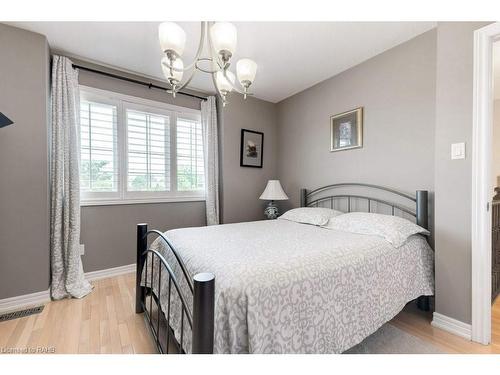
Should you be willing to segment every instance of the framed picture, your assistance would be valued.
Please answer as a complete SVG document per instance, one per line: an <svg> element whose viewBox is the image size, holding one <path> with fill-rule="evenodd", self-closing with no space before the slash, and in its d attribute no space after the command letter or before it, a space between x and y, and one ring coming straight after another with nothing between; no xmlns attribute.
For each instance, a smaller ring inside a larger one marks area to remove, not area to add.
<svg viewBox="0 0 500 375"><path fill-rule="evenodd" d="M356 109L332 116L330 120L331 134L331 152L357 148L361 148L363 144L363 108L361 107Z"/></svg>
<svg viewBox="0 0 500 375"><path fill-rule="evenodd" d="M264 133L246 129L242 129L241 132L240 160L240 166L245 167L249 167L262 168L263 164L263 153Z"/></svg>

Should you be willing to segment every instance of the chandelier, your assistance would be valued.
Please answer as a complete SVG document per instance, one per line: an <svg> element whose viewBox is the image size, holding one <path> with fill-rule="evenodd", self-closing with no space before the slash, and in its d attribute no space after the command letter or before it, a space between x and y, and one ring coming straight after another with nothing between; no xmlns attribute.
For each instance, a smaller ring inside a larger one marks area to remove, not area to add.
<svg viewBox="0 0 500 375"><path fill-rule="evenodd" d="M242 95L245 99L250 95L249 88L254 81L258 65L252 60L247 58L239 59L236 64L236 73L241 89L235 85L235 74L228 69L231 65L231 58L236 50L237 38L237 31L235 26L228 22L201 22L201 29L199 45L194 60L189 64L185 65L181 57L184 51L186 40L186 34L180 26L172 22L164 22L159 25L159 35L160 45L164 55L161 61L162 69L170 87L168 91L175 97L177 93L189 84L197 71L210 74L217 92L222 99L222 105L226 106L228 94L234 91ZM208 45L209 56L203 58L201 55L205 45L205 39L209 40Z"/></svg>

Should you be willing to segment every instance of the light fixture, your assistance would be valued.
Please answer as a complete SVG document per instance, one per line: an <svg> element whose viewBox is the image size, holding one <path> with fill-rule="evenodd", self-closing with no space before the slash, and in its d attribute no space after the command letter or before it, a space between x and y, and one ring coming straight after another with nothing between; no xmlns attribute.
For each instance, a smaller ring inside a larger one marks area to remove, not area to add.
<svg viewBox="0 0 500 375"><path fill-rule="evenodd" d="M220 55L223 61L228 61L234 53L236 49L237 39L237 31L234 25L228 22L219 22L212 25L210 29L214 49L217 54Z"/></svg>
<svg viewBox="0 0 500 375"><path fill-rule="evenodd" d="M255 78L257 69L257 64L253 60L247 59L242 59L237 62L237 73L238 79L240 83L243 87L247 89L251 85ZM246 90L244 96L246 99Z"/></svg>
<svg viewBox="0 0 500 375"><path fill-rule="evenodd" d="M238 81L241 85L241 89L235 86L235 74L228 69L231 65L231 59L236 51L237 39L237 30L233 24L226 22L201 22L201 33L197 52L193 61L185 66L181 59L186 41L186 35L182 28L173 22L165 22L159 25L159 33L160 45L164 55L161 61L162 70L170 86L169 92L174 95L188 85L197 71L211 74L214 86L222 99L223 107L227 102L228 94L234 91L243 95L245 100L251 94L249 88L255 80L257 65L254 61L247 58L239 60L236 65ZM209 57L201 57L207 38ZM185 71L190 73L184 75ZM181 80L186 76L184 82ZM208 62L209 67L205 66Z"/></svg>
<svg viewBox="0 0 500 375"><path fill-rule="evenodd" d="M184 66L183 61L178 56L174 61L173 59L172 68L169 68L169 59L165 55L161 61L162 70L164 75L169 83L173 89L172 93L174 97L176 92L175 88L179 85L182 79Z"/></svg>
<svg viewBox="0 0 500 375"><path fill-rule="evenodd" d="M186 35L184 31L181 27L176 24L172 22L165 22L159 25L159 33L160 45L164 54L173 53L177 56L181 56L184 51L186 39Z"/></svg>
<svg viewBox="0 0 500 375"><path fill-rule="evenodd" d="M270 201L265 209L264 213L268 219L276 219L279 215L278 209L274 202L276 200L288 200L289 198L284 191L281 185L279 180L268 180L267 184L264 191L259 198L261 200L268 200Z"/></svg>
<svg viewBox="0 0 500 375"><path fill-rule="evenodd" d="M232 91L234 83L235 83L235 77L233 73L229 71L226 71L226 76L225 76L223 71L217 71L216 74L216 83L220 91L225 95L226 95Z"/></svg>

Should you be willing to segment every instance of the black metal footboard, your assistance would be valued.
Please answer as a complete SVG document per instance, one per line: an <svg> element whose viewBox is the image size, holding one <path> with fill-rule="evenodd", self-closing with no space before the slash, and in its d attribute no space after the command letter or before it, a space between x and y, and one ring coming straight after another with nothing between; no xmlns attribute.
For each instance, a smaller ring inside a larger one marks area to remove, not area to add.
<svg viewBox="0 0 500 375"><path fill-rule="evenodd" d="M148 231L147 224L137 224L137 257L136 280L136 313L144 313L146 321L160 353L169 353L171 347L176 348L176 353L185 353L184 344L184 327L187 323L192 333L191 352L195 354L213 354L214 326L214 304L215 276L210 273L200 273L191 278L180 256L169 240L161 232L154 230ZM181 290L178 278L174 273L173 269L161 253L148 247L148 238L150 234L155 234L162 239L174 256L189 287L190 293L185 293ZM172 285L177 293L181 306L180 339L176 339L170 326L171 310L170 312ZM162 293L161 288L162 273L168 276L167 311L162 311L161 306ZM154 275L158 275L158 281L156 291L154 289ZM148 255L150 253L151 267L148 276ZM143 269L145 274L145 285L141 284ZM188 300L192 300L192 312L189 306ZM155 270L155 258L159 259ZM156 307L156 315L153 309L153 301ZM149 295L149 307L146 300ZM161 329L164 325L163 334Z"/></svg>

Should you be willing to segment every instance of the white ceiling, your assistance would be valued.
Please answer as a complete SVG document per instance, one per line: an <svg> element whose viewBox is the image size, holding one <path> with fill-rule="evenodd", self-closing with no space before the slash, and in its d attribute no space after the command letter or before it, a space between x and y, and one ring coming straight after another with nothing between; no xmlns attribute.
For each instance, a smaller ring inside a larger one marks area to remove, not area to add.
<svg viewBox="0 0 500 375"><path fill-rule="evenodd" d="M233 61L243 57L250 57L258 63L257 79L252 89L256 97L273 102L277 102L318 83L435 27L435 22L235 22L238 32L238 45ZM10 22L9 24L46 35L53 50L156 78L163 79L159 60L162 56L159 46L157 34L158 23L152 22ZM191 60L196 51L200 28L199 23L191 22L179 22L186 32L188 41L183 59L185 64ZM210 76L198 72L190 85L191 88L212 92L213 88Z"/></svg>

